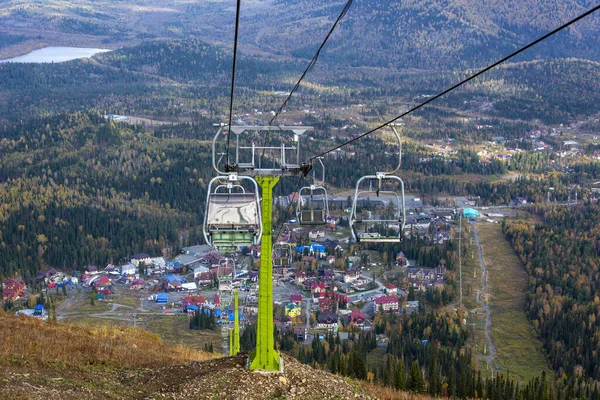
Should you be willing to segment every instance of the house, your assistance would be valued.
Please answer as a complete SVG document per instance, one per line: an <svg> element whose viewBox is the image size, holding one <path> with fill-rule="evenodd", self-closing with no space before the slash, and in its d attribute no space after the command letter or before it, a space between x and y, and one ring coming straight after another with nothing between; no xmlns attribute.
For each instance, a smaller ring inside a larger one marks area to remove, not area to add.
<svg viewBox="0 0 600 400"><path fill-rule="evenodd" d="M321 298L325 296L326 287L325 284L312 283L311 288L311 293L313 298Z"/></svg>
<svg viewBox="0 0 600 400"><path fill-rule="evenodd" d="M385 283L384 286L385 289L384 290L386 294L392 296L396 295L398 290L397 286L396 286L391 283Z"/></svg>
<svg viewBox="0 0 600 400"><path fill-rule="evenodd" d="M314 240L321 238L323 238L325 235L325 230L323 229L315 229L317 230L313 230L309 231L308 235L309 239Z"/></svg>
<svg viewBox="0 0 600 400"><path fill-rule="evenodd" d="M444 211L435 211L434 214L436 218L445 220L450 221L453 219L455 214L454 210L450 210L448 211L442 210Z"/></svg>
<svg viewBox="0 0 600 400"><path fill-rule="evenodd" d="M348 283L353 282L360 278L361 270L358 268L354 269L350 269L344 272L344 274L343 278L345 283Z"/></svg>
<svg viewBox="0 0 600 400"><path fill-rule="evenodd" d="M307 278L306 273L305 271L296 271L295 274L295 283L299 285L303 283Z"/></svg>
<svg viewBox="0 0 600 400"><path fill-rule="evenodd" d="M312 242L311 246L296 246L296 253L299 254L304 254L306 253L311 256L313 255L317 255L320 257L318 258L323 258L327 256L326 249L327 248L323 245L316 243Z"/></svg>
<svg viewBox="0 0 600 400"><path fill-rule="evenodd" d="M384 312L395 311L399 310L399 305L398 298L397 298L393 296L381 296L375 300L375 303L377 308L382 307Z"/></svg>
<svg viewBox="0 0 600 400"><path fill-rule="evenodd" d="M285 306L285 315L294 318L300 315L302 311L300 306L299 306L295 303L292 302Z"/></svg>
<svg viewBox="0 0 600 400"><path fill-rule="evenodd" d="M205 273L210 271L209 270L207 267L203 266L198 266L193 269L194 277L194 279L197 279L201 273Z"/></svg>
<svg viewBox="0 0 600 400"><path fill-rule="evenodd" d="M435 277L435 273L433 269L414 268L410 268L408 269L407 270L407 278L410 280L433 280Z"/></svg>
<svg viewBox="0 0 600 400"><path fill-rule="evenodd" d="M247 280L251 282L257 282L259 277L259 271L249 271L247 275Z"/></svg>
<svg viewBox="0 0 600 400"><path fill-rule="evenodd" d="M145 283L143 279L136 279L132 281L130 288L133 289L139 290L144 288Z"/></svg>
<svg viewBox="0 0 600 400"><path fill-rule="evenodd" d="M293 329L295 335L298 342L302 342L306 340L307 332L308 334L308 329L304 326L295 326Z"/></svg>
<svg viewBox="0 0 600 400"><path fill-rule="evenodd" d="M330 330L337 331L339 318L337 314L332 312L321 312L317 318L317 328Z"/></svg>
<svg viewBox="0 0 600 400"><path fill-rule="evenodd" d="M334 304L335 304L332 298L326 297L324 298L320 298L319 301L319 308L321 312L330 311L335 311L334 308Z"/></svg>
<svg viewBox="0 0 600 400"><path fill-rule="evenodd" d="M23 296L25 289L25 284L13 279L8 279L2 284L3 290L3 297L5 301L8 300L14 301Z"/></svg>
<svg viewBox="0 0 600 400"><path fill-rule="evenodd" d="M350 298L348 296L341 293L330 291L331 292L326 292L326 297L333 299L338 305L342 304L342 303L346 305L351 303L350 302Z"/></svg>
<svg viewBox="0 0 600 400"><path fill-rule="evenodd" d="M528 203L526 198L522 197L517 197L516 200L516 204L521 204L523 205Z"/></svg>
<svg viewBox="0 0 600 400"><path fill-rule="evenodd" d="M128 263L119 267L120 274L123 275L135 275L137 271L137 267L133 264L132 263Z"/></svg>
<svg viewBox="0 0 600 400"><path fill-rule="evenodd" d="M91 265L86 268L86 272L90 275L92 275L100 273L97 267L95 266Z"/></svg>
<svg viewBox="0 0 600 400"><path fill-rule="evenodd" d="M365 315L358 310L359 309L353 309L351 313L348 318L348 322L353 324L356 327L364 327L366 319Z"/></svg>
<svg viewBox="0 0 600 400"><path fill-rule="evenodd" d="M290 301L300 306L302 303L302 295L298 294L294 294L290 296Z"/></svg>
<svg viewBox="0 0 600 400"><path fill-rule="evenodd" d="M104 276L102 276L102 277L95 281L94 283L94 287L97 289L102 289L110 287L112 284L110 279Z"/></svg>
<svg viewBox="0 0 600 400"><path fill-rule="evenodd" d="M143 262L146 266L150 266L151 264L152 259L151 259L150 255L149 255L145 253L138 253L132 257L130 261L136 268L140 266L138 265Z"/></svg>
<svg viewBox="0 0 600 400"><path fill-rule="evenodd" d="M195 279L197 281L198 285L204 286L211 285L213 281L213 274L209 272L203 272L196 276Z"/></svg>
<svg viewBox="0 0 600 400"><path fill-rule="evenodd" d="M180 290L182 285L184 282L183 278L179 276L175 275L172 275L168 276L166 281L165 284L165 288L168 290Z"/></svg>
<svg viewBox="0 0 600 400"><path fill-rule="evenodd" d="M202 296L198 295L194 296L195 295L190 295L184 298L183 298L181 303L184 311L187 310L188 306L192 306L201 307L206 303L206 299Z"/></svg>

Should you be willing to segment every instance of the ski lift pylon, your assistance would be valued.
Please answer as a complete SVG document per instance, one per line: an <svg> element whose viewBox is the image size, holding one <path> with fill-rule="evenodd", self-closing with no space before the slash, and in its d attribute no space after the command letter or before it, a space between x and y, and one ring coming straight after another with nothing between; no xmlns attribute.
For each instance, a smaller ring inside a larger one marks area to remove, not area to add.
<svg viewBox="0 0 600 400"><path fill-rule="evenodd" d="M406 219L405 210L405 201L404 184L401 178L393 174L400 170L402 154L401 137L393 125L392 127L399 144L399 159L397 168L390 172L378 172L374 175L368 175L361 177L357 182L349 222L354 241L369 243L392 243L401 241ZM394 208L392 217L384 216L377 217L372 210L366 210L366 218L358 215L358 203L362 201L369 204L368 200L373 194L377 197L388 195ZM368 189L364 185L365 181L369 183ZM376 189L373 191L373 183L376 183Z"/></svg>

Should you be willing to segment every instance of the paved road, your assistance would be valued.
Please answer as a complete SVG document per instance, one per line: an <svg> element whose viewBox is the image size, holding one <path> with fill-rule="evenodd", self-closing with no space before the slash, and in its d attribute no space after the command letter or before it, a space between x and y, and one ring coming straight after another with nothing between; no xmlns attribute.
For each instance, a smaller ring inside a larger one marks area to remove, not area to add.
<svg viewBox="0 0 600 400"><path fill-rule="evenodd" d="M488 293L487 278L487 269L483 258L481 246L479 240L478 232L473 223L471 224L478 250L478 259L482 269L482 290L477 293L477 301L481 304L481 308L486 314L485 335L488 343L487 347L490 355L480 356L476 357L487 361L491 371L492 369L492 362L496 352L496 350L493 344L490 333L491 321L491 317L489 308L487 302L482 299Z"/></svg>

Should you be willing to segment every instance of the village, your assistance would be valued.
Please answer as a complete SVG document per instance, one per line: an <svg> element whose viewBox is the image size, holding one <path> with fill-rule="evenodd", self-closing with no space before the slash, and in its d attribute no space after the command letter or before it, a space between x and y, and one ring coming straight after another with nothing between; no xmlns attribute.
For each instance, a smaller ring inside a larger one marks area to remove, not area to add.
<svg viewBox="0 0 600 400"><path fill-rule="evenodd" d="M255 323L258 310L258 285L260 246L241 247L231 254L221 254L213 247L201 244L183 248L180 254L168 261L163 256L153 257L148 254L134 254L126 264L101 267L90 265L71 274L53 269L40 273L36 278L36 286L43 288L44 298L61 299L50 307L47 303L33 304L30 291L18 280L4 281L3 296L19 313L44 319L69 320L83 315L81 309L85 307L86 317L115 318L119 323L145 327L143 321L151 315L166 318L187 315L192 318L201 312L213 315L222 335L222 350L227 353L227 334L233 322L233 292L239 292L239 316L242 327ZM376 313L412 313L425 306L426 293L443 290L449 275L445 264L426 268L399 251L392 258L350 242L347 228L342 226L342 218L330 217L325 226L311 228L289 223L273 248L274 304L274 322L279 329L293 331L297 340L309 343L316 337L321 337L328 332L339 332L343 338L350 332L371 329ZM407 216L405 237L416 235L425 239L429 245L439 245L456 238L459 217L476 218L476 214L466 214L467 210L435 210L412 212ZM98 309L103 302L111 306Z"/></svg>

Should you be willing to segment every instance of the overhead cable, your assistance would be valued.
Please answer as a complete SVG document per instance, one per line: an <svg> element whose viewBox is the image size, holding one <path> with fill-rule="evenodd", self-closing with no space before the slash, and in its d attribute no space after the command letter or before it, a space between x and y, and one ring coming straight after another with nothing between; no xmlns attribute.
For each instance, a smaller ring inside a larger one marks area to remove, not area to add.
<svg viewBox="0 0 600 400"><path fill-rule="evenodd" d="M271 126L285 107L292 96L296 92L300 85L302 81L307 74L315 65L322 50L338 24L341 20L346 15L352 4L354 0L348 0L346 4L334 23L330 29L327 35L319 47L317 51L296 83L278 110L269 122L269 126Z"/></svg>
<svg viewBox="0 0 600 400"><path fill-rule="evenodd" d="M309 159L310 161L328 154L358 140L383 128L390 125L398 120L430 103L448 93L470 81L530 48L568 27L578 21L592 14L600 9L600 4L580 15L550 32L537 39L507 56L499 60L442 92L430 98L426 101L418 105L396 117L350 140L312 157Z"/></svg>
<svg viewBox="0 0 600 400"><path fill-rule="evenodd" d="M227 139L226 158L227 166L230 162L229 154L230 146L231 129L232 123L233 105L235 82L235 78L237 55L238 39L239 25L241 0L237 0L236 14L235 31L234 39L233 60L232 72L231 87L230 97L229 118Z"/></svg>

